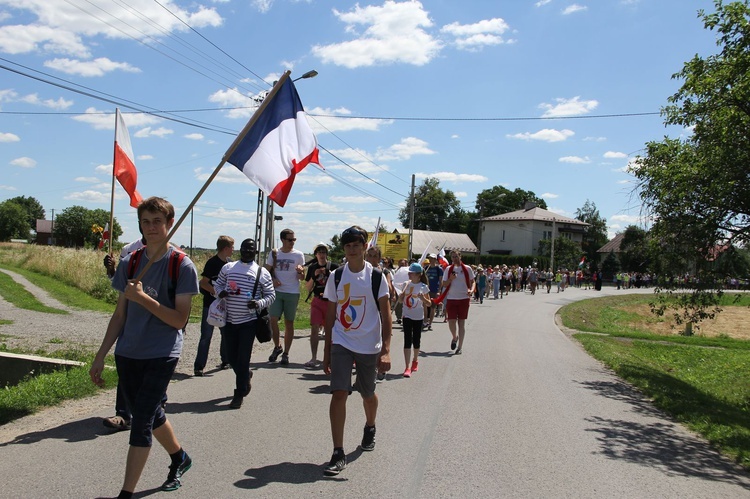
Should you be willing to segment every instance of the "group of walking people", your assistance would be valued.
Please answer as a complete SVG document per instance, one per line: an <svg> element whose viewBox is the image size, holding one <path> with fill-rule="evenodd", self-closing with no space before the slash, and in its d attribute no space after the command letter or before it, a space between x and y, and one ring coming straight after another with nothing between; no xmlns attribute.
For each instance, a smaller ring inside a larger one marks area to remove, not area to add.
<svg viewBox="0 0 750 499"><path fill-rule="evenodd" d="M104 358L114 345L118 377L118 405L123 404L116 429L131 429L122 490L117 497L132 497L146 462L154 437L169 454L171 462L162 490L176 490L194 462L181 446L166 413L167 389L182 350L184 329L189 317L193 294L203 293L203 309L200 340L194 366L194 376L204 376L213 329L206 318L213 299L225 299L226 324L222 329L219 369L233 368L236 383L229 407L238 410L252 389L250 360L260 312L269 308L275 346L268 361L288 363L294 332L294 322L302 280L312 299L311 308L311 359L305 365L311 369L321 366L330 377L331 402L329 411L333 452L323 474L333 477L345 469L344 434L347 396L356 389L364 400L365 422L360 448L370 452L375 446L378 400L375 390L377 377L391 369L392 303L400 307L404 333L405 379L418 370L422 327L431 328L436 303L444 304L451 336L451 350L460 355L465 337L465 324L475 283L473 270L461 262L460 252L451 252L452 264L442 270L438 265L414 262L405 268L406 280L395 288L393 274L383 266L379 248L367 248L368 232L355 225L340 233L346 261L340 266L327 260L328 248L322 244L314 248L315 260L305 267L304 255L293 247L296 239L289 228L281 232L282 246L270 254L263 267L256 263L257 249L254 239L245 239L239 247L240 260L230 262L235 240L223 235L217 241L217 254L207 261L200 277L192 261L166 240L174 222L174 207L163 198L151 197L138 206L139 227L143 236L138 250L121 255L119 265L105 258L114 288L119 292L117 306L89 371L92 382L103 387ZM319 332L322 327L325 333L322 362L318 361ZM284 318L284 342L282 348L279 321ZM112 426L112 418L106 418L105 425ZM357 368L352 382L352 368Z"/></svg>

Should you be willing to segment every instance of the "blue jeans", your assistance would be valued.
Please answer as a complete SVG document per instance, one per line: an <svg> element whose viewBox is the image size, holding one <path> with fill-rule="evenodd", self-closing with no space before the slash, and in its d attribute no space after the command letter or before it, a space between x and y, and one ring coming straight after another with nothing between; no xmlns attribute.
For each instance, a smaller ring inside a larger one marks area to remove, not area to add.
<svg viewBox="0 0 750 499"><path fill-rule="evenodd" d="M207 323L209 307L203 307L201 325L201 333L196 356L194 363L194 370L201 370L205 369L208 357L212 336L214 331L214 327ZM221 336L220 352L221 364L228 364L226 353L226 349L224 337L224 328L219 328Z"/></svg>
<svg viewBox="0 0 750 499"><path fill-rule="evenodd" d="M250 378L250 368L249 366L253 343L255 339L257 320L252 320L248 322L237 324L227 323L224 329L224 334L226 345L227 358L232 367L236 377L236 389L244 394L248 390Z"/></svg>
<svg viewBox="0 0 750 499"><path fill-rule="evenodd" d="M500 281L499 279L495 279L494 281L493 279L493 293L494 299L498 299L498 297L500 290Z"/></svg>

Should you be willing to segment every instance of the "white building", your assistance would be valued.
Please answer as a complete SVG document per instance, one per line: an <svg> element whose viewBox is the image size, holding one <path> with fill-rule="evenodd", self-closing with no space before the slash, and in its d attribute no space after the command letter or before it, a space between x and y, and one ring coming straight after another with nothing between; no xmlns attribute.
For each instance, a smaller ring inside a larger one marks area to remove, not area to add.
<svg viewBox="0 0 750 499"><path fill-rule="evenodd" d="M534 255L538 254L539 241L560 237L564 237L581 244L587 224L578 220L566 217L535 206L533 203L528 203L525 209L479 219L480 228L479 249L482 255L492 254L501 255Z"/></svg>

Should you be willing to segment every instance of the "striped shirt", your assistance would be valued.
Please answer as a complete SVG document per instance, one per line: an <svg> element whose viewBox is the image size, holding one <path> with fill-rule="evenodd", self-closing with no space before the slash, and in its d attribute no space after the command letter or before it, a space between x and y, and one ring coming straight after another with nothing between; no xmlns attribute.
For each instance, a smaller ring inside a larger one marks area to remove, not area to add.
<svg viewBox="0 0 750 499"><path fill-rule="evenodd" d="M230 262L223 266L215 282L214 287L217 295L223 291L227 291L226 301L227 309L227 323L236 324L246 323L257 318L255 309L248 309L247 305L249 300L254 299L258 302L258 309L268 308L275 299L275 292L270 274L267 270L263 270L255 296L251 297L256 277L260 267L255 262L245 263L238 261Z"/></svg>

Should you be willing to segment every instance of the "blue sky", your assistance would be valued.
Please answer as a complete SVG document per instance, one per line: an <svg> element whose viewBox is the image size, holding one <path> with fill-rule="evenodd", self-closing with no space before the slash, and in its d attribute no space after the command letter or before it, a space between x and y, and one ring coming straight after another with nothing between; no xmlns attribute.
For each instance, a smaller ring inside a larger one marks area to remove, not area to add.
<svg viewBox="0 0 750 499"><path fill-rule="evenodd" d="M115 108L119 104L130 133L142 195L167 197L181 215L252 113L255 101L287 69L294 78L313 68L320 73L316 78L298 81L296 85L320 145L333 153L320 155L325 172L311 165L299 176L275 229L290 227L297 233L297 248L310 253L315 244L356 223L372 231L379 217L389 229L399 228L398 213L408 195L412 173L419 184L427 176L439 178L441 187L455 192L465 209L474 211L477 192L498 185L529 190L544 198L551 210L570 217L589 199L607 221L610 236L639 220L640 207L626 168L648 141L690 132L665 126L660 115L610 116L658 112L680 85L670 78L693 56L715 53L714 35L703 29L696 10L713 11L713 2L677 0L465 0L408 1L268 0L23 0L0 0L0 104L0 200L22 195L37 197L49 215L76 204L91 208L109 208ZM193 230L194 245L211 248L222 233L240 240L254 235L257 188L228 163L196 205ZM118 184L114 209L127 242L138 237L136 215ZM130 108L166 111L191 125L134 112ZM172 241L188 245L191 230L189 217ZM109 99L117 104L74 92L69 87Z"/></svg>

